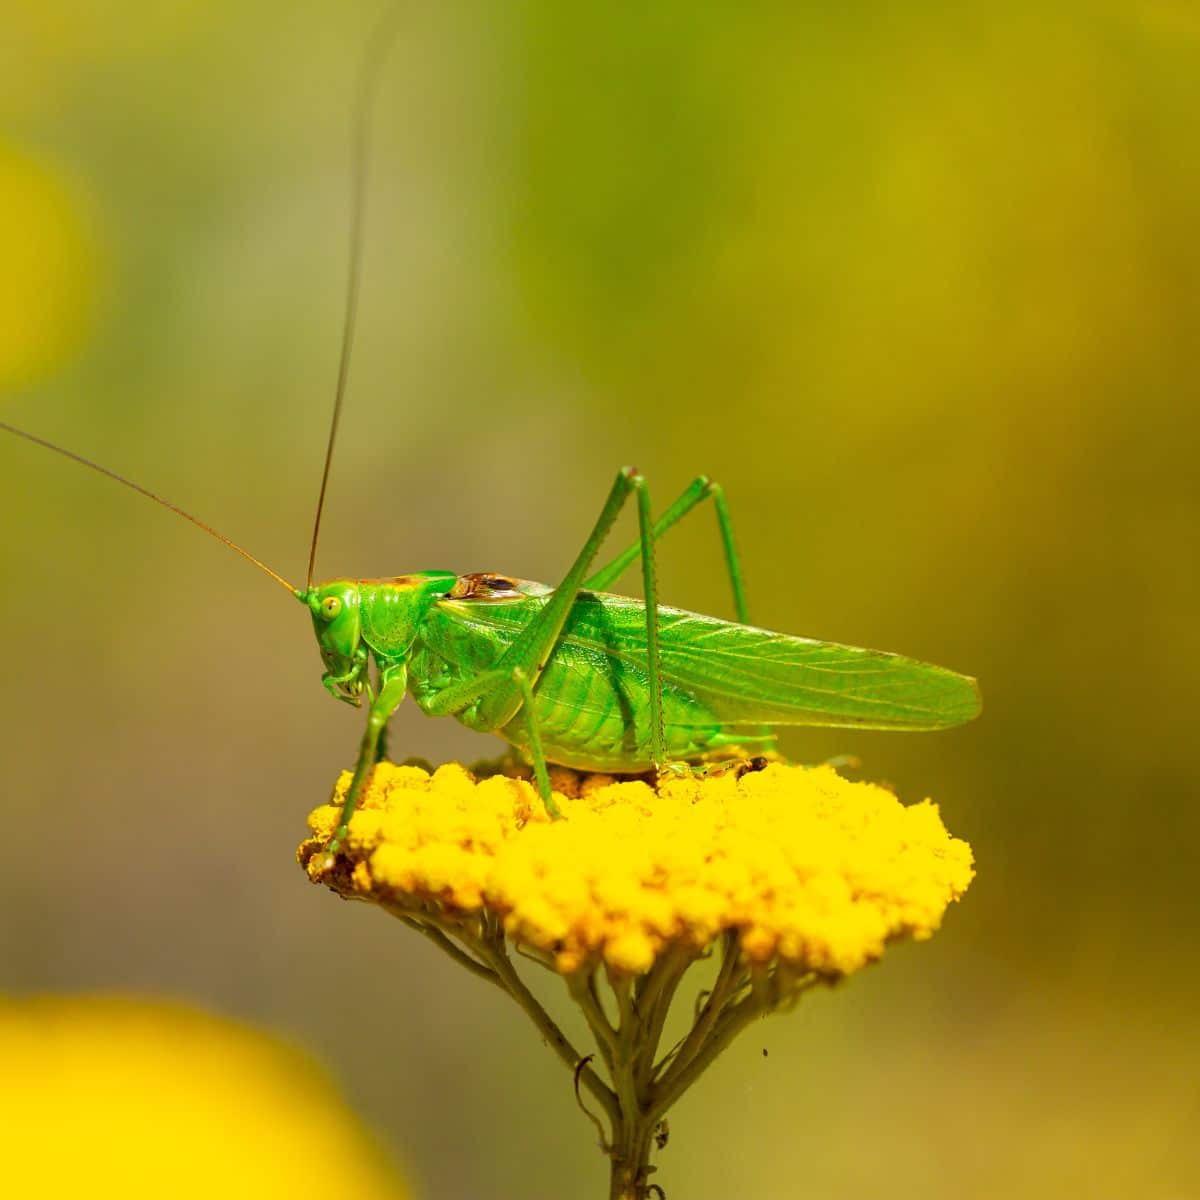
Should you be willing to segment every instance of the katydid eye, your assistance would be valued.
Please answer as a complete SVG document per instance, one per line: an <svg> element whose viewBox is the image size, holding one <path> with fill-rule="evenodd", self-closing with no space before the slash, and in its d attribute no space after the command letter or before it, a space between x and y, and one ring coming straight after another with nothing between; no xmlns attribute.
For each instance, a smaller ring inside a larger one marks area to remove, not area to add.
<svg viewBox="0 0 1200 1200"><path fill-rule="evenodd" d="M327 621L331 621L337 617L341 610L342 602L340 598L336 596L329 596L321 603L321 614L323 619Z"/></svg>

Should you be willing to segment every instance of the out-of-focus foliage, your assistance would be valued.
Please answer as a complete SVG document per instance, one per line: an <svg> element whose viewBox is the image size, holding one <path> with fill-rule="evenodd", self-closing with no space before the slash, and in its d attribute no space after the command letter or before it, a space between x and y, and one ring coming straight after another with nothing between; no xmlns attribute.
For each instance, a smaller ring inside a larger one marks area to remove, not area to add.
<svg viewBox="0 0 1200 1200"><path fill-rule="evenodd" d="M852 751L910 802L930 793L975 849L980 876L935 943L761 1028L679 1109L657 1181L688 1197L791 1193L940 1197L975 1196L1175 1196L1196 1178L1197 1045L1195 681L1200 668L1200 415L1195 347L1200 343L1200 20L1183 0L907 5L463 3L414 8L381 90L362 318L319 572L382 575L431 566L555 579L567 566L621 462L642 466L661 505L700 470L722 479L733 506L757 623L922 656L980 676L986 712L975 726L936 735L791 734L784 749L809 760ZM306 617L253 572L162 512L31 447L0 444L5 519L0 618L6 632L0 727L11 850L0 893L0 983L13 988L116 985L183 991L312 1040L439 1195L552 1197L602 1184L557 1066L496 999L393 928L298 885L287 848L357 743L360 717L324 695ZM60 299L100 311L90 340L54 350L57 374L0 396L4 419L38 428L190 506L291 578L301 574L337 356L347 226L347 115L355 65L380 4L154 5L124 0L97 17L85 6L17 3L0 41L3 138L68 196L90 247ZM675 531L659 556L666 600L707 611L730 611L710 514ZM494 753L494 743L402 710L392 748L436 759ZM112 866L135 846L144 870L114 886ZM53 886L44 846L74 887Z"/></svg>

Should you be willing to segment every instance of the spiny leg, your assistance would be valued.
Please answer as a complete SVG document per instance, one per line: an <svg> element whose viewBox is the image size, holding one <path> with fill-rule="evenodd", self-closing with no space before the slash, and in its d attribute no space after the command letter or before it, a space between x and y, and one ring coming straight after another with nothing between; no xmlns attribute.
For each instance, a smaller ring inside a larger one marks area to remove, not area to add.
<svg viewBox="0 0 1200 1200"><path fill-rule="evenodd" d="M538 792L547 812L556 819L561 816L550 786L550 774L546 767L546 751L541 749L541 731L538 725L538 715L533 703L533 686L522 667L514 667L511 674L521 689L522 706L526 715L526 727L529 732L529 757L533 764L534 779L538 780Z"/></svg>
<svg viewBox="0 0 1200 1200"><path fill-rule="evenodd" d="M741 564L735 541L728 505L721 485L702 474L694 480L654 524L653 531L655 541L692 511L700 503L711 498L715 508L727 571L732 589L737 620L743 624L750 624ZM595 591L607 590L632 564L641 552L641 537L618 556L597 571L584 582L584 588Z"/></svg>
<svg viewBox="0 0 1200 1200"><path fill-rule="evenodd" d="M656 572L654 551L655 537L648 490L644 477L638 474L631 481L637 492L641 560L643 568L643 584L647 640L647 669L650 688L651 756L656 771L660 771L666 766L665 731L662 708L661 658L659 650L659 621Z"/></svg>
<svg viewBox="0 0 1200 1200"><path fill-rule="evenodd" d="M531 687L536 685L569 616L590 566L632 491L637 491L639 498L639 524L647 524L650 533L649 546L653 543L643 477L635 468L623 468L618 474L594 527L572 566L540 612L515 639L496 664L496 669L508 676L515 666L526 670ZM496 689L481 697L479 711L488 728L495 729L503 726L515 715L522 702L521 690L516 681L506 677ZM651 554L645 572L652 594L655 590L653 558ZM657 626L653 636L657 644Z"/></svg>
<svg viewBox="0 0 1200 1200"><path fill-rule="evenodd" d="M379 694L372 700L368 713L368 718L354 772L343 805L338 824L316 867L318 877L330 871L347 836L349 823L357 807L360 794L379 756L379 744L388 720L404 699L407 672L403 666L381 667Z"/></svg>
<svg viewBox="0 0 1200 1200"><path fill-rule="evenodd" d="M529 742L529 753L539 793L548 814L553 819L557 819L562 815L554 799L549 777L547 762L543 748L531 683L526 672L518 667L513 670L513 677L521 689Z"/></svg>
<svg viewBox="0 0 1200 1200"><path fill-rule="evenodd" d="M722 485L701 474L675 500L652 528L655 541L705 500L711 498L714 504L727 572L730 582L738 623L749 625L750 621L741 562L734 535L731 515ZM590 590L606 590L629 568L642 551L642 542L640 538L586 580L584 587ZM777 742L774 731L764 725L760 738L755 739L761 749L769 753L775 751Z"/></svg>
<svg viewBox="0 0 1200 1200"><path fill-rule="evenodd" d="M719 483L710 482L709 491L714 503L724 555L734 597L735 609L739 623L748 625L750 622L741 562L734 537L731 517L723 489Z"/></svg>

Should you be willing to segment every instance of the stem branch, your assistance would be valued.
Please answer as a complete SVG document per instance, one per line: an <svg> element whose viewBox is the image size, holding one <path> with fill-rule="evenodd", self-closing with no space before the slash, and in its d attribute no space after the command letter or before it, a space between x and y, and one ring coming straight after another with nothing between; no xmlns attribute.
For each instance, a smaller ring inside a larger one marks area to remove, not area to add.
<svg viewBox="0 0 1200 1200"><path fill-rule="evenodd" d="M568 991L582 1011L610 1074L614 1074L618 1036L602 1007L594 989L595 967L575 971L566 976Z"/></svg>
<svg viewBox="0 0 1200 1200"><path fill-rule="evenodd" d="M476 949L499 978L503 985L527 1014L549 1045L572 1072L578 1071L578 1078L601 1105L615 1129L619 1121L620 1114L616 1095L590 1066L578 1067L583 1057L575 1048L521 979L508 956L501 933L480 940Z"/></svg>
<svg viewBox="0 0 1200 1200"><path fill-rule="evenodd" d="M389 910L407 925L421 933L450 956L455 961L477 976L504 990L504 986L497 973L458 946L439 928L420 919L412 914L400 911Z"/></svg>
<svg viewBox="0 0 1200 1200"><path fill-rule="evenodd" d="M711 1031L688 1060L677 1059L675 1067L655 1089L650 1111L652 1118L656 1123L696 1080L711 1063L751 1021L769 1011L756 996L750 995L726 1009Z"/></svg>
<svg viewBox="0 0 1200 1200"><path fill-rule="evenodd" d="M724 934L721 966L716 980L692 1028L673 1055L660 1062L656 1071L659 1089L670 1086L671 1079L683 1070L700 1048L719 1018L729 997L736 993L735 980L739 965L739 946L736 934L731 931Z"/></svg>

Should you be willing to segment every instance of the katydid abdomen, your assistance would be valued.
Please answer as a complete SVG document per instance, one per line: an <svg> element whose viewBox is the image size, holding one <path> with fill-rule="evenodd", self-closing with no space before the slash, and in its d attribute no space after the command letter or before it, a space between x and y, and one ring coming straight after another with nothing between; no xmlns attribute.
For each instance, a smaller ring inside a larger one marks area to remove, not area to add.
<svg viewBox="0 0 1200 1200"><path fill-rule="evenodd" d="M614 609L638 602L621 597L583 593L577 598L561 638L533 688L533 709L547 760L582 770L632 773L653 768L649 676L643 645L641 656L606 619ZM505 598L442 601L434 606L420 627L409 663L408 687L420 707L429 713L443 690L495 667L520 631L544 606L548 588L517 580L526 594ZM662 709L665 753L674 760L692 759L731 741L717 716L691 694L663 680ZM529 753L528 714L523 712L494 730L475 704L453 715L471 729L495 733L523 752Z"/></svg>
<svg viewBox="0 0 1200 1200"><path fill-rule="evenodd" d="M978 712L978 694L973 681L950 671L892 654L795 637L662 605L657 610L664 752L667 759L688 760L732 745L751 746L762 739L763 725L817 725L890 729L932 729L960 723ZM530 749L529 722L533 717L547 761L582 769L621 772L645 771L664 764L654 762L646 606L631 597L583 591L577 594L553 650L532 687L532 706L497 728L475 702L452 713L469 728L495 733L527 753ZM445 595L434 599L419 621L408 661L408 686L423 711L445 713L439 701L451 689L497 668L523 631L538 619L555 591L545 585L493 575L461 576Z"/></svg>

